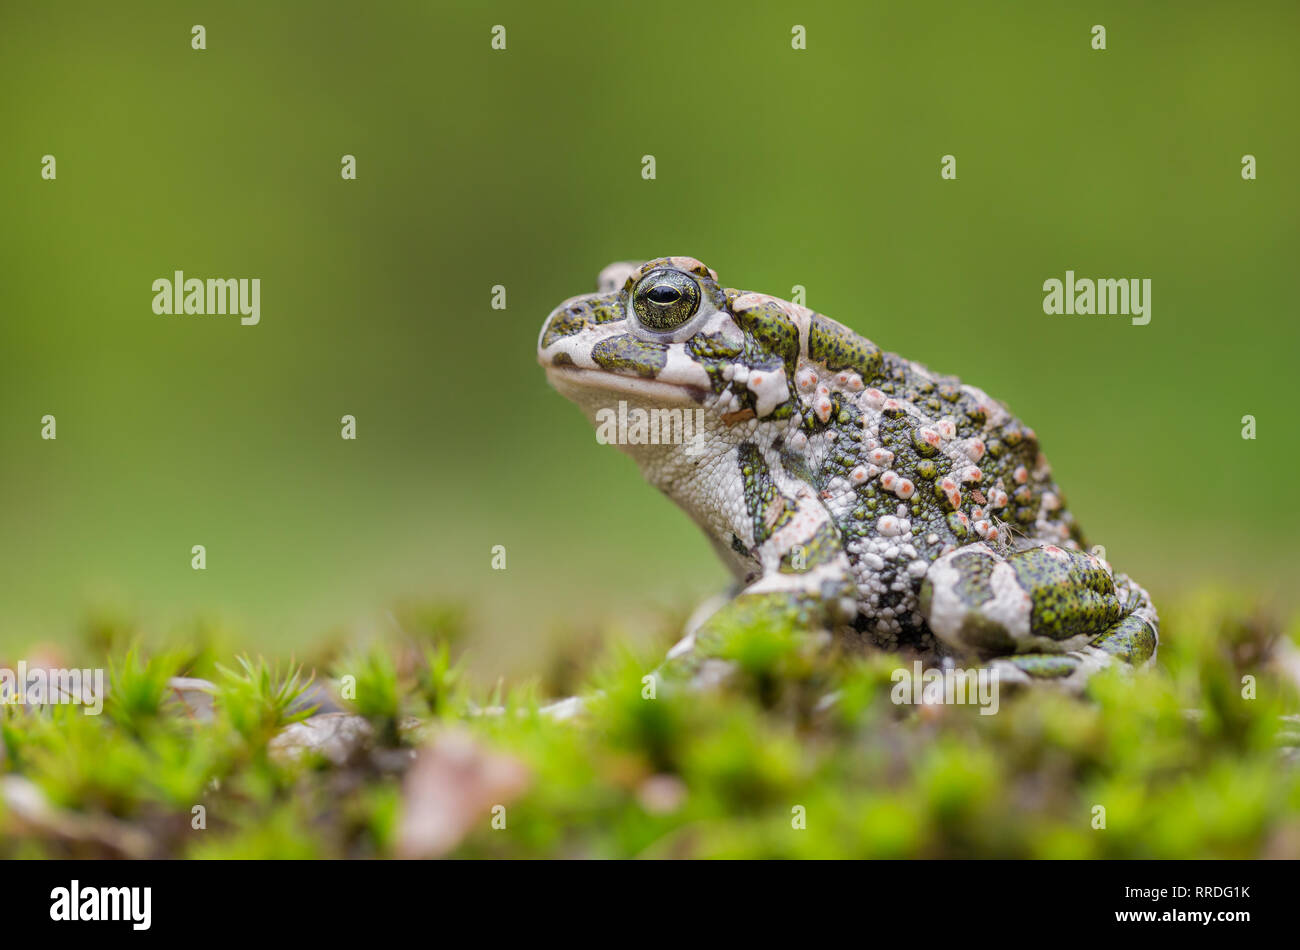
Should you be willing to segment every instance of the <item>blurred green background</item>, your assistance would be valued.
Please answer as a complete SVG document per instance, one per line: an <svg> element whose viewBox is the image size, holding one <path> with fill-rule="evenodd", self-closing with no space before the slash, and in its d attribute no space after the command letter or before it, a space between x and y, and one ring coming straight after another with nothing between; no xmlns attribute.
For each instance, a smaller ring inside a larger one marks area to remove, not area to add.
<svg viewBox="0 0 1300 950"><path fill-rule="evenodd" d="M725 583L704 537L546 385L533 353L542 318L611 260L688 253L716 268L725 284L784 296L801 283L811 305L889 348L987 389L1036 428L1084 530L1159 597L1224 583L1295 602L1297 515L1286 482L1300 464L1294 417L1297 344L1299 5L1280 3L839 4L228 3L6 3L0 9L4 144L0 157L0 526L0 656L39 640L67 640L93 611L123 611L162 635L204 615L271 649L295 649L330 629L383 627L386 607L404 599L462 599L472 610L484 664L506 670L526 664L548 632L577 623L609 624L634 633ZM178 269L190 276L262 278L262 322L152 314L152 281ZM1083 276L1152 278L1152 321L1043 315L1041 283L1069 269ZM358 417L358 441L339 439L342 414ZM340 180L340 156L357 156L359 180ZM1258 156L1259 180L1241 180L1242 154ZM39 438L43 414L58 416L58 441ZM191 545L207 545L208 570L190 569ZM956 155L958 180L940 180L941 155ZM1106 25L1108 50L1090 49L1091 25ZM507 286L508 310L489 308L492 285ZM641 179L641 155L656 155L658 180ZM489 49L492 25L507 27L507 50ZM58 180L41 180L40 158L56 155ZM1240 438L1242 415L1257 416L1258 440ZM506 546L508 570L491 570L491 547ZM807 27L807 50L790 49L793 24ZM207 27L207 50L190 49L194 23Z"/></svg>

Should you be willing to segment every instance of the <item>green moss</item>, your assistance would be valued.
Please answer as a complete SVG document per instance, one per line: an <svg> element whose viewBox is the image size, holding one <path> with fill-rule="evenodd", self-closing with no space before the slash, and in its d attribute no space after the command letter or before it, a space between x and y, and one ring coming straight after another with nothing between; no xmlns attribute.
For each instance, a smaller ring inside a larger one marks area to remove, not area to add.
<svg viewBox="0 0 1300 950"><path fill-rule="evenodd" d="M245 659L221 678L215 718L205 721L178 713L160 685L165 675L207 672L208 658L149 654L119 636L102 642L123 689L98 718L66 705L40 711L0 706L0 771L32 783L65 815L142 835L150 855L172 857L389 857L399 852L409 752L451 727L491 754L518 761L529 776L502 829L493 829L487 808L451 854L456 857L1016 857L1153 858L1300 856L1300 775L1279 743L1300 743L1300 728L1281 719L1300 710L1300 697L1273 658L1296 641L1297 623L1288 628L1241 597L1209 594L1162 606L1162 648L1157 666L1134 674L1100 673L1080 698L1047 688L1003 690L997 715L983 716L975 706L895 706L890 694L902 657L846 653L800 625L797 612L731 611L704 647L734 666L717 689L694 692L668 672L652 676L663 647L587 649L569 675L591 699L581 716L561 722L539 713L543 699L532 683L478 683L459 664L448 639L473 641L436 611L417 634L319 657L323 686L354 675L357 692L347 704L376 726L373 752L343 767L319 759L285 762L268 753L269 739L297 717L308 673ZM107 856L120 854L109 839L61 835L24 825L0 806L0 856ZM194 806L205 807L206 827L193 828Z"/></svg>

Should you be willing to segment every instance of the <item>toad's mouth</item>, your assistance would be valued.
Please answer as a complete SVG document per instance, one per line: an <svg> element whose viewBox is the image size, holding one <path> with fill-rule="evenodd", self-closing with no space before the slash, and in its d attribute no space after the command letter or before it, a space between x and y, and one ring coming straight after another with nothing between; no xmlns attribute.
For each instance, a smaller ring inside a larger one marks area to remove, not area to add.
<svg viewBox="0 0 1300 950"><path fill-rule="evenodd" d="M651 405L693 407L701 405L710 394L709 390L693 385L577 367L572 365L547 365L545 369L549 381L561 393L580 402L590 402L593 395L602 392L624 395Z"/></svg>

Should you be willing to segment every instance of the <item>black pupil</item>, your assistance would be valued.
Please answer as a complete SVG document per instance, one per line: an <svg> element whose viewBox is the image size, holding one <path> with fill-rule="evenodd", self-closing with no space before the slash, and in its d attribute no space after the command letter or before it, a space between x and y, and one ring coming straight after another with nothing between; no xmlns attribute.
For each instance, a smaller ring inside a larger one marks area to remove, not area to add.
<svg viewBox="0 0 1300 950"><path fill-rule="evenodd" d="M663 284L652 287L647 296L650 301L656 304L665 305L671 304L677 301L681 298L680 292L671 286Z"/></svg>

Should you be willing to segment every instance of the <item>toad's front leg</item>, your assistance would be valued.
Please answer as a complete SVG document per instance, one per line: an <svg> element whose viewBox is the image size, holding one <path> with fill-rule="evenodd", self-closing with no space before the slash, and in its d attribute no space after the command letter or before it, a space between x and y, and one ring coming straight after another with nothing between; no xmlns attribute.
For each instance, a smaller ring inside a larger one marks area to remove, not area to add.
<svg viewBox="0 0 1300 950"><path fill-rule="evenodd" d="M755 565L749 584L673 648L661 672L696 674L710 665L716 672L730 632L760 624L789 625L799 630L832 632L852 622L857 607L850 563L831 515L811 488L801 483L785 491L769 486L763 493L747 498L747 510L752 520L753 545L747 549L747 558Z"/></svg>

